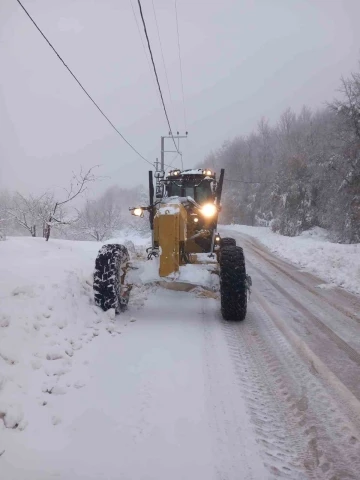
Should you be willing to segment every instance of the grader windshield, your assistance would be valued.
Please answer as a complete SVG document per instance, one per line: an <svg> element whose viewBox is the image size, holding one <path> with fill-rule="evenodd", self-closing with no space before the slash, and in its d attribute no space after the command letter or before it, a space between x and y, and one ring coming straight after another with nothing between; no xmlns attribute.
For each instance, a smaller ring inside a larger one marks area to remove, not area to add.
<svg viewBox="0 0 360 480"><path fill-rule="evenodd" d="M214 189L215 175L211 172L209 175L202 170L192 170L190 171L178 171L170 172L167 178L167 196L170 197L174 196L185 197L191 197L197 203L201 205L214 199Z"/></svg>

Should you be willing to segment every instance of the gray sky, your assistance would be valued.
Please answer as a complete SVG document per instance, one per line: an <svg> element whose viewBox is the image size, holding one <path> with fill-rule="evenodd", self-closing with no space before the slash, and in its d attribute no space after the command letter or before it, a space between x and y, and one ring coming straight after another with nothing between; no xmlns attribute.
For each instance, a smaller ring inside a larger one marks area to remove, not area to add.
<svg viewBox="0 0 360 480"><path fill-rule="evenodd" d="M297 111L305 104L314 108L333 98L339 85L339 77L357 69L360 48L360 1L351 0L177 0L178 8L188 139L181 144L185 167L192 167L228 139L254 129L261 115L275 121L288 105ZM72 170L101 163L100 174L110 176L93 189L99 192L111 184L129 186L146 182L148 165L135 154L108 125L63 66L19 6L15 0L0 0L0 187L39 193L50 187L66 185ZM126 138L151 162L159 155L160 137L168 132L153 75L143 49L129 0L22 0L25 7L85 87ZM174 0L154 0L171 91L172 103L169 98L151 0L141 0L163 92L173 129L185 131L179 67ZM136 0L132 0L142 34L142 27Z"/></svg>

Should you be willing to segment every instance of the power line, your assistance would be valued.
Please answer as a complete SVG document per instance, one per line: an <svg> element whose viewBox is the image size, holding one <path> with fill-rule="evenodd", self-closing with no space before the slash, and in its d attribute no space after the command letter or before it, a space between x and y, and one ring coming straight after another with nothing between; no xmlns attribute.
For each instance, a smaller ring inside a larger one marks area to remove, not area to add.
<svg viewBox="0 0 360 480"><path fill-rule="evenodd" d="M148 160L136 150L133 146L121 133L117 128L93 99L77 78L61 57L45 35L22 4L20 0L16 0L31 21L42 36L68 71L72 76L77 83L97 109L101 114L107 121L111 126L129 147L141 158L148 163L152 165L152 163Z"/></svg>
<svg viewBox="0 0 360 480"><path fill-rule="evenodd" d="M139 35L143 49L145 57L146 57L147 64L150 70L150 73L153 80L155 86L155 90L157 91L157 87L156 82L152 74L152 69L151 65L146 49L141 33L139 24L136 16L135 11L132 0L129 0L130 2L133 14L136 24ZM159 99L160 107L161 105L161 100Z"/></svg>
<svg viewBox="0 0 360 480"><path fill-rule="evenodd" d="M183 81L182 64L181 59L180 42L179 29L178 20L177 5L177 1L175 0L175 6L176 22L177 28L178 48L179 59L180 69L181 84L182 90L183 106L184 122L185 130L187 130L187 123L186 116L185 103L184 92Z"/></svg>
<svg viewBox="0 0 360 480"><path fill-rule="evenodd" d="M171 162L171 164L168 164L164 163L164 167L165 166L169 168L165 171L168 171L172 166L172 162L176 159L179 154L177 153L176 155ZM108 175L112 175L116 173L121 170L123 170L124 167L119 167L109 173ZM155 166L155 162L151 165Z"/></svg>
<svg viewBox="0 0 360 480"><path fill-rule="evenodd" d="M141 17L148 46L153 66L154 72L158 86L164 111L168 125L169 129L169 133L171 136L176 150L179 154L179 151L172 133L172 131L169 119L165 105L157 72L152 52L148 35L146 25L143 14L140 0L138 0L138 3Z"/></svg>
<svg viewBox="0 0 360 480"><path fill-rule="evenodd" d="M170 165L166 165L165 163L165 165L168 167L166 171L168 171L172 166L175 161L180 154L181 158L181 164L182 162L182 154L180 153L176 153L176 154L173 158L170 163ZM183 164L182 167L183 169Z"/></svg>
<svg viewBox="0 0 360 480"><path fill-rule="evenodd" d="M170 89L165 60L163 52L162 45L159 28L155 9L154 0L152 0L152 4L155 20L160 47L162 58L165 74L167 85L169 95L171 103L172 107L173 105L173 103ZM176 124L176 119L175 122Z"/></svg>
<svg viewBox="0 0 360 480"><path fill-rule="evenodd" d="M262 182L246 181L240 180L228 179L224 179L224 181L231 182L247 184L261 184L272 185L275 183L273 182Z"/></svg>

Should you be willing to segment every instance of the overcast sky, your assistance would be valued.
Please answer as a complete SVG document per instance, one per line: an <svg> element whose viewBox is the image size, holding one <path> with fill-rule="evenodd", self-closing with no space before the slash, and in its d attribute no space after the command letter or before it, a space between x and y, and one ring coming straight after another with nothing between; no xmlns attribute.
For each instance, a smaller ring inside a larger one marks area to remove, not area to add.
<svg viewBox="0 0 360 480"><path fill-rule="evenodd" d="M274 122L288 105L297 111L305 104L315 109L334 97L339 84L339 77L357 69L360 49L360 0L177 0L188 138L181 143L185 167L192 167L229 138L252 131L263 115ZM73 170L101 163L100 173L108 177L94 191L100 191L112 184L130 186L146 182L148 165L133 152L109 126L60 62L15 0L0 0L0 187L40 193L51 186L65 186ZM127 139L151 162L160 156L160 136L167 134L168 130L147 52L145 56L131 4L143 33L136 0L97 0L22 0L25 7L84 86ZM174 0L154 0L170 87L171 99L168 92L151 0L142 0L144 14L165 100L173 130L185 131L177 41ZM169 153L168 163L174 155Z"/></svg>

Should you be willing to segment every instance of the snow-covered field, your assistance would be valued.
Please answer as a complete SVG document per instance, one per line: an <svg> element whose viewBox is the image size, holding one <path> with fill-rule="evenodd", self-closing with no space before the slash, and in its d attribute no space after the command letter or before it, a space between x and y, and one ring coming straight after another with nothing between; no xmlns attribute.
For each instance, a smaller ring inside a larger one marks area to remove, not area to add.
<svg viewBox="0 0 360 480"><path fill-rule="evenodd" d="M330 242L326 230L316 227L308 231L297 237L287 237L274 233L268 227L253 227L242 225L220 226L223 236L232 231L249 235L255 238L268 248L275 254L308 271L324 279L328 283L321 286L321 288L329 288L333 285L339 286L353 293L360 294L360 244L355 244L347 245L334 243Z"/></svg>

